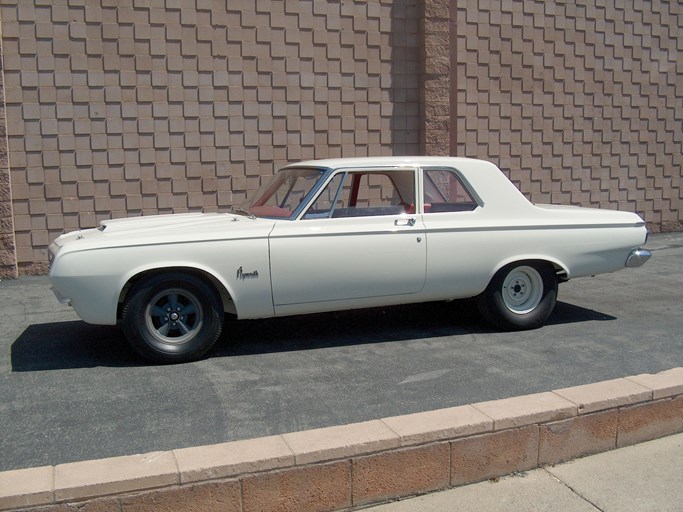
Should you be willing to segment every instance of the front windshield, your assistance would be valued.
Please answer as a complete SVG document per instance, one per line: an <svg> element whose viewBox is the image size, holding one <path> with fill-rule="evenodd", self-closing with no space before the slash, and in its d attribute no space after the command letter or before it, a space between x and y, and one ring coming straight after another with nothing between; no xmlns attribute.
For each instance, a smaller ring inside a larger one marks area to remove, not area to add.
<svg viewBox="0 0 683 512"><path fill-rule="evenodd" d="M321 169L293 168L283 170L277 173L260 188L251 198L241 205L240 209L248 212L257 217L280 218L290 218L323 174Z"/></svg>

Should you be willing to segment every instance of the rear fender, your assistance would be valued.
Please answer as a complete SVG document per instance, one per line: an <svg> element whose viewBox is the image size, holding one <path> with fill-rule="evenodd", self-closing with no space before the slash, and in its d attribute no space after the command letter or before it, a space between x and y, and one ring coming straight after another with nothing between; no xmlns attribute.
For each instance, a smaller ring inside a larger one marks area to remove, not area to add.
<svg viewBox="0 0 683 512"><path fill-rule="evenodd" d="M520 263L524 262L528 263L532 262L549 264L554 268L559 281L566 281L570 279L570 272L568 267L559 260L550 256L531 253L518 255L503 260L496 265L489 277L489 281L504 267L513 263Z"/></svg>

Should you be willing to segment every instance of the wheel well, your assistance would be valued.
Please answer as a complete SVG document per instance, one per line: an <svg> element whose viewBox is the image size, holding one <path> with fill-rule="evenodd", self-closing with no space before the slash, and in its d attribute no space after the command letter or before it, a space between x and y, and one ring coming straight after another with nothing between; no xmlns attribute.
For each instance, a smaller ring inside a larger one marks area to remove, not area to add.
<svg viewBox="0 0 683 512"><path fill-rule="evenodd" d="M558 280L560 282L568 281L569 278L567 277L568 273L566 268L561 265L560 263L545 259L539 258L531 258L529 259L524 259L516 260L508 262L500 267L496 272L497 273L501 269L513 264L538 264L547 266L553 269Z"/></svg>
<svg viewBox="0 0 683 512"><path fill-rule="evenodd" d="M559 282L564 282L569 280L568 274L568 270L558 263L551 262L546 260L538 260L551 266L554 270L556 275Z"/></svg>
<svg viewBox="0 0 683 512"><path fill-rule="evenodd" d="M236 312L232 298L220 281L211 274L195 268L185 267L167 267L165 268L153 269L141 272L130 279L123 288L119 297L117 311L117 319L121 319L121 313L123 305L130 290L140 281L155 276L169 273L190 275L200 279L213 288L220 296L224 311L228 313L235 314Z"/></svg>

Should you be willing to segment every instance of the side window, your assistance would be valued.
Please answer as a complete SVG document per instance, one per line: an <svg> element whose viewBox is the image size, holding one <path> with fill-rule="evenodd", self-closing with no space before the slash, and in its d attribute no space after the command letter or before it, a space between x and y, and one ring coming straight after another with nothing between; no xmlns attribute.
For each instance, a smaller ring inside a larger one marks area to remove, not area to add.
<svg viewBox="0 0 683 512"><path fill-rule="evenodd" d="M335 176L304 215L304 219L328 217L334 218L391 215L398 215L404 213L414 213L414 173L405 171L363 171L342 173Z"/></svg>
<svg viewBox="0 0 683 512"><path fill-rule="evenodd" d="M423 177L424 189L424 213L454 212L461 211L473 211L478 205L457 174L451 170L445 169L425 169Z"/></svg>

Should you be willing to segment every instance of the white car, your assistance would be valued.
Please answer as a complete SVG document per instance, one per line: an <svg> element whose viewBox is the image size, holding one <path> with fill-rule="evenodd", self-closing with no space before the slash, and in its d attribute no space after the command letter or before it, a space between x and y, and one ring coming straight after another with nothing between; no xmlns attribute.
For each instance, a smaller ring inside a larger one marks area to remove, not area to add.
<svg viewBox="0 0 683 512"><path fill-rule="evenodd" d="M178 362L198 359L214 345L221 332L226 311L240 320L419 302L474 297L484 318L501 329L529 329L541 326L553 310L560 281L643 265L652 255L641 247L648 237L644 221L634 213L567 206L534 205L527 200L494 164L481 160L443 157L377 157L311 161L285 166L245 204L229 213L163 215L101 221L100 227L63 234L50 245L50 278L55 294L87 323L113 325L120 323L128 341L141 356L155 362Z"/></svg>

